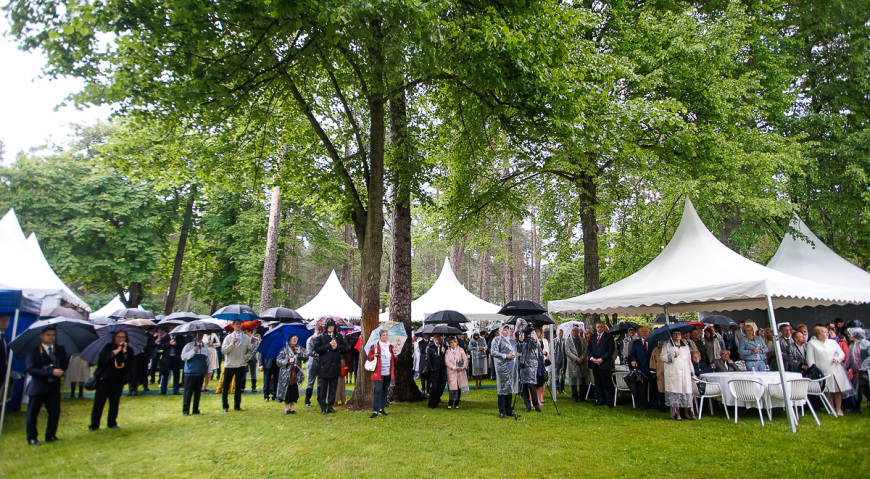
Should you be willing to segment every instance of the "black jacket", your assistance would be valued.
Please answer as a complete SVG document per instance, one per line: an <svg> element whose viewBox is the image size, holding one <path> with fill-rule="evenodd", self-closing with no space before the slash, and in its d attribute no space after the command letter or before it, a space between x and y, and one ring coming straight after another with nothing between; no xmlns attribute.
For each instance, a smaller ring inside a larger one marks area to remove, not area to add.
<svg viewBox="0 0 870 479"><path fill-rule="evenodd" d="M181 369L183 366L183 362L181 359L181 354L186 342L184 335L173 335L169 334L160 337L160 343L156 346L161 352L159 366L161 370L168 370ZM173 339L175 339L176 345L172 346L169 342ZM171 353L173 346L175 351L174 357Z"/></svg>
<svg viewBox="0 0 870 479"><path fill-rule="evenodd" d="M339 377L341 369L341 361L345 352L349 349L343 337L337 332L330 335L325 332L317 337L314 343L314 349L318 355L319 367L318 376L327 379ZM334 338L337 343L337 348L333 349L330 343Z"/></svg>
<svg viewBox="0 0 870 479"><path fill-rule="evenodd" d="M439 346L432 339L427 347L426 353L428 372L431 378L433 379L443 372L446 373L444 362L444 352L438 348L447 348L443 343Z"/></svg>
<svg viewBox="0 0 870 479"><path fill-rule="evenodd" d="M613 358L613 354L615 346L614 340L612 335L604 332L599 342L597 332L590 337L588 347L588 355L589 359L596 358L604 361L599 365L589 362L589 368L612 369L614 365Z"/></svg>
<svg viewBox="0 0 870 479"><path fill-rule="evenodd" d="M117 346L111 342L104 347L100 353L97 365L96 375L98 380L124 384L128 382L129 369L132 365L133 356L132 349L128 348L126 353L119 353L116 357L113 353Z"/></svg>
<svg viewBox="0 0 870 479"><path fill-rule="evenodd" d="M0 384L2 384L5 377L9 355L8 354L8 343L4 334L0 343Z"/></svg>
<svg viewBox="0 0 870 479"><path fill-rule="evenodd" d="M49 356L41 344L30 352L26 358L26 371L32 378L27 388L26 395L43 395L55 391L60 391L62 382L62 378L55 377L52 373L54 369L59 369L66 370L69 363L69 358L63 347L56 344L54 346L54 362Z"/></svg>

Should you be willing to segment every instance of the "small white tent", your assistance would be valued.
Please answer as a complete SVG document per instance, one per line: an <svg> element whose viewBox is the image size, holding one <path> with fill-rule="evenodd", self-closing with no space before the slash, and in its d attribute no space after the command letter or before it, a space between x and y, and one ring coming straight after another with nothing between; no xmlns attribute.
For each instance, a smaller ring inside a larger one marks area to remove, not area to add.
<svg viewBox="0 0 870 479"><path fill-rule="evenodd" d="M59 305L61 299L87 311L91 311L90 307L66 286L55 273L43 255L35 236L31 236L31 240L26 239L14 211L10 209L0 221L0 283L5 284L15 289L21 289L26 296L41 300L43 313L47 313Z"/></svg>
<svg viewBox="0 0 870 479"><path fill-rule="evenodd" d="M796 215L790 225L808 239L798 238L792 233L787 234L783 239L776 253L766 266L772 269L806 279L846 288L859 289L870 293L870 273L856 266L839 256L821 241Z"/></svg>
<svg viewBox="0 0 870 479"><path fill-rule="evenodd" d="M90 314L90 318L107 318L113 313L118 310L127 308L121 300L119 296L115 296L111 301L96 311ZM141 305L136 309L144 310Z"/></svg>
<svg viewBox="0 0 870 479"><path fill-rule="evenodd" d="M649 264L634 274L616 283L578 297L548 302L549 310L553 312L581 313L658 314L666 305L670 312L693 312L714 309L718 310L739 309L767 309L768 298L776 299L776 307L811 306L869 302L870 293L828 285L803 279L765 267L739 255L722 244L704 226L690 201L686 200L684 212L680 225L666 248Z"/></svg>
<svg viewBox="0 0 870 479"><path fill-rule="evenodd" d="M485 301L467 290L459 281L453 272L448 259L445 260L442 270L438 278L429 290L411 303L411 320L415 322L421 322L428 316L438 311L445 310L452 310L462 313L471 320L506 320L505 316L498 314L499 306ZM379 318L382 322L389 319L389 313L382 313Z"/></svg>
<svg viewBox="0 0 870 479"><path fill-rule="evenodd" d="M314 319L329 315L347 319L360 319L362 314L361 307L354 302L346 292L340 282L334 270L332 270L326 282L318 294L310 301L296 310L303 318L310 319Z"/></svg>

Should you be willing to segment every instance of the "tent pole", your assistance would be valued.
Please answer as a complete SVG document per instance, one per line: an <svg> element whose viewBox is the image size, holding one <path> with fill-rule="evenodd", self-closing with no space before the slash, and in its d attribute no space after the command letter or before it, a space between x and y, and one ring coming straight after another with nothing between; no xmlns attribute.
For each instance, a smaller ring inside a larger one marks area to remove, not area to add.
<svg viewBox="0 0 870 479"><path fill-rule="evenodd" d="M2 437L3 426L5 418L6 406L8 394L7 394L12 364L14 357L14 353L10 348L6 371L4 383L2 386L2 412L0 412L0 437ZM13 340L17 335L17 328L19 320L19 309L16 309L14 317L12 336Z"/></svg>
<svg viewBox="0 0 870 479"><path fill-rule="evenodd" d="M668 304L665 304L664 307L664 313L666 321L666 325L669 325L670 323L669 319Z"/></svg>
<svg viewBox="0 0 870 479"><path fill-rule="evenodd" d="M790 388L785 377L784 364L780 347L778 329L776 321L774 308L770 295L766 295L768 314L771 327L774 333L774 346L776 359L781 383L783 391L784 402L790 431L796 434L796 420L790 397Z"/></svg>
<svg viewBox="0 0 870 479"><path fill-rule="evenodd" d="M549 355L550 361L551 363L549 368L550 370L551 394L555 404L556 399L556 374L555 365L554 348L553 344L556 338L557 329L555 323L548 326L550 326ZM548 303L548 316L552 319L552 314Z"/></svg>

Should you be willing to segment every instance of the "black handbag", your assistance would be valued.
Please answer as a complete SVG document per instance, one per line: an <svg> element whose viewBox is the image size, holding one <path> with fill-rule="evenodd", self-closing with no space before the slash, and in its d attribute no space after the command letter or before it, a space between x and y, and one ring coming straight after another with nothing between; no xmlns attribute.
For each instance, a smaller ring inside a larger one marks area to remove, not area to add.
<svg viewBox="0 0 870 479"><path fill-rule="evenodd" d="M89 378L84 384L84 389L85 389L89 391L93 391L95 390L97 386L98 379L95 374Z"/></svg>
<svg viewBox="0 0 870 479"><path fill-rule="evenodd" d="M814 364L807 369L803 372L803 376L812 380L817 380L823 377L824 375L820 369Z"/></svg>

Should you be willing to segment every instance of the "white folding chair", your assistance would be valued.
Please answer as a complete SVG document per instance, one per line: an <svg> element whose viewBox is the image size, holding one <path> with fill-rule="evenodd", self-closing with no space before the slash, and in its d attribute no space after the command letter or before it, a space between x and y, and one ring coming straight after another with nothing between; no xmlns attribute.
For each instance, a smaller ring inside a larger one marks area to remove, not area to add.
<svg viewBox="0 0 870 479"><path fill-rule="evenodd" d="M748 379L734 379L728 381L728 386L731 393L735 400L734 410L735 416L735 425L738 420L738 406L740 402L749 403L754 402L758 410L762 426L764 426L763 414L762 409L764 408L763 403L765 388L764 384L760 381Z"/></svg>
<svg viewBox="0 0 870 479"><path fill-rule="evenodd" d="M819 397L829 414L837 416L833 408L825 394L827 390L827 381L832 375L827 375L817 380L811 380L808 389L808 396L814 396Z"/></svg>
<svg viewBox="0 0 870 479"><path fill-rule="evenodd" d="M627 385L625 381L625 376L629 373L626 371L616 371L612 373L612 381L615 388L614 397L614 407L616 406L617 396L619 392L627 392L631 395L632 403L633 407L635 407L634 397L631 393L631 389Z"/></svg>
<svg viewBox="0 0 870 479"><path fill-rule="evenodd" d="M711 399L708 403L710 407L710 415L714 414L712 399L718 399L722 404L728 419L730 419L730 417L727 406L725 402L724 396L719 383L698 380L693 382L693 394L698 404L696 408L698 411L698 420L700 420L702 416L704 399ZM700 391L699 384L703 384L705 388L703 395Z"/></svg>
<svg viewBox="0 0 870 479"><path fill-rule="evenodd" d="M806 378L787 380L790 390L790 398L796 421L798 421L797 406L794 401L803 401L809 407L816 422L820 427L820 423L812 405L808 400L808 391L810 386L811 380ZM784 401L784 395L781 384L777 383L768 385L768 390L771 397Z"/></svg>

